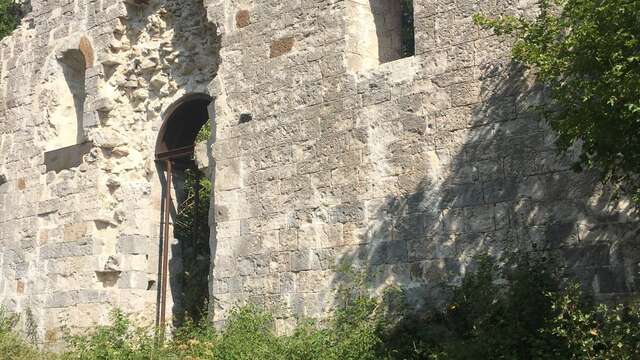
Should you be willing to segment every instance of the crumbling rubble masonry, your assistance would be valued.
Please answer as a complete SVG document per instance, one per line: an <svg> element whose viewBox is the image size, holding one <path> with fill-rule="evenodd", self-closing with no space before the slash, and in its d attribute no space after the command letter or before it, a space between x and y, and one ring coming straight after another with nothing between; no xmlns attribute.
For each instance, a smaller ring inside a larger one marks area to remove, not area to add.
<svg viewBox="0 0 640 360"><path fill-rule="evenodd" d="M639 223L627 201L614 199L593 175L572 173L571 159L555 154L554 136L532 109L546 100L544 91L510 60L510 42L477 28L471 20L474 13L531 15L536 12L531 1L413 0L415 55L398 59L397 21L389 18L396 0L147 0L34 0L19 29L0 43L0 298L2 305L19 313L31 312L41 343L58 343L65 325L79 330L106 322L114 306L151 323L157 318L164 165L155 161L157 139L168 109L193 94L208 94L212 100L209 110L213 131L206 153L214 188L210 214L211 242L210 308L212 319L219 324L233 306L249 302L261 304L273 311L279 331L287 331L299 316L320 318L330 313L340 278L337 265L344 262L370 274L375 290L391 284L402 286L414 306L432 306L448 296L445 285L457 284L476 254L514 249L545 250L566 260L568 273L592 288L602 300L637 292L639 251L637 246Z"/></svg>

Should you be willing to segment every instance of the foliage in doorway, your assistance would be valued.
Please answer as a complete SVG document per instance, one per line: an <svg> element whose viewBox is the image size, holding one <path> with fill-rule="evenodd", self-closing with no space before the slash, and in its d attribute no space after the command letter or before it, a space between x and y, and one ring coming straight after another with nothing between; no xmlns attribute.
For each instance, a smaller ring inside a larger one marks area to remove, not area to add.
<svg viewBox="0 0 640 360"><path fill-rule="evenodd" d="M181 278L182 286L182 292L181 297L184 301L184 312L176 314L176 320L181 323L189 319L199 321L204 315L206 309L208 296L208 278L210 269L209 222L209 211L212 186L211 181L197 169L191 168L184 171L184 200L178 205L178 212L174 229L174 235L179 241L181 246L183 262L183 270ZM198 133L196 141L209 138L211 133L209 120Z"/></svg>
<svg viewBox="0 0 640 360"><path fill-rule="evenodd" d="M414 15L414 11L413 0L401 0L401 21L402 25L401 40L401 57L409 57L415 55L415 34Z"/></svg>
<svg viewBox="0 0 640 360"><path fill-rule="evenodd" d="M196 137L196 143L204 142L209 140L211 136L211 120L207 120L206 122L199 131Z"/></svg>

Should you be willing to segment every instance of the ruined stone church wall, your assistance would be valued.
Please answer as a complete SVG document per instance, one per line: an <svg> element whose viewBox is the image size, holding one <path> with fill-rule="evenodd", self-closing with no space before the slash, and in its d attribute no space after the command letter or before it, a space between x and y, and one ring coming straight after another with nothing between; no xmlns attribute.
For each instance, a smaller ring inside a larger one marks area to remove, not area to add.
<svg viewBox="0 0 640 360"><path fill-rule="evenodd" d="M76 331L107 322L110 309L119 308L148 323L153 323L156 311L161 213L162 171L154 161L156 139L164 111L176 100L188 93L205 93L216 72L218 40L214 26L209 26L201 1L158 1L151 4L119 1L32 1L31 11L16 31L0 43L1 78L0 125L0 243L0 300L3 306L22 314L37 327L39 342L57 343L66 325Z"/></svg>
<svg viewBox="0 0 640 360"><path fill-rule="evenodd" d="M364 29L382 0L258 1L212 0L50 1L32 0L33 9L18 30L0 43L0 301L12 310L33 313L41 341L57 342L63 325L83 328L106 322L109 311L116 306L149 322L155 317L161 220L162 170L154 161L155 143L166 109L187 93L206 93L212 96L213 137L210 152L214 191L210 215L212 263L211 306L214 321L221 323L234 305L253 302L273 309L279 331L287 331L296 316L324 317L332 310L336 289L343 281L337 266L344 261L374 277L373 288L401 285L414 305L436 304L447 296L446 286L458 283L477 253L497 254L508 249L546 250L567 260L571 272L605 299L636 292L638 223L625 200L615 201L592 174L572 174L569 159L556 156L551 132L538 119L533 107L545 101L545 94L509 60L510 43L474 27L471 17L475 12L532 14L530 3L414 0L415 55L383 64L358 61L358 56L393 47L393 36L376 45L377 28ZM79 59L85 60L84 92L80 91ZM76 142L72 153L55 153L55 147Z"/></svg>
<svg viewBox="0 0 640 360"><path fill-rule="evenodd" d="M216 95L215 183L212 291L214 320L221 322L235 305L253 301L274 311L280 332L294 324L292 316L325 317L335 304L336 288L345 282L336 269L344 262L371 276L374 290L390 285L403 287L410 301L417 306L439 304L473 263L474 254L498 254L513 249L542 250L566 262L568 274L593 289L600 299L610 299L636 292L638 220L627 201L614 199L593 174L575 174L570 170L571 158L556 155L553 133L539 119L535 107L545 102L546 95L510 58L510 42L480 30L471 20L474 13L535 15L534 2L484 1L414 1L415 56L381 64L353 60L352 54L370 54L371 37L381 30L362 27L375 16L365 12L380 5L378 0L242 2L207 2L211 18L223 24L220 72L211 90ZM251 114L253 121L242 122L242 114Z"/></svg>

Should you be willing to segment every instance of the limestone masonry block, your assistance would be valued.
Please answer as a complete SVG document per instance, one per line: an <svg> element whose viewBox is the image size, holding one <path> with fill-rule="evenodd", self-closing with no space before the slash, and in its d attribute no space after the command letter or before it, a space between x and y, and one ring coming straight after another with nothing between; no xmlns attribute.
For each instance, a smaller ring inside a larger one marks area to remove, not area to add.
<svg viewBox="0 0 640 360"><path fill-rule="evenodd" d="M286 37L274 40L271 41L270 50L270 58L275 58L287 53L291 51L295 43L295 38L291 37Z"/></svg>

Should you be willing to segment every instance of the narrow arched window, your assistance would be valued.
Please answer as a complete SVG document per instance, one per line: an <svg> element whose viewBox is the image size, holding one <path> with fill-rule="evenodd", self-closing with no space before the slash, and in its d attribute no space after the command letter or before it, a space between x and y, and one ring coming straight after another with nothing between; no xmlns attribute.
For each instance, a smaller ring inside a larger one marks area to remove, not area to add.
<svg viewBox="0 0 640 360"><path fill-rule="evenodd" d="M43 132L45 143L45 164L48 171L59 171L72 168L81 164L83 155L92 148L85 137L85 121L87 92L85 83L86 75L86 69L92 66L93 60L93 51L89 40L85 37L74 37L65 42L64 47L48 60L45 72L46 79L39 95L41 110L44 122L47 126Z"/></svg>
<svg viewBox="0 0 640 360"><path fill-rule="evenodd" d="M84 138L83 125L84 104L86 96L85 87L85 71L86 67L84 57L79 50L74 49L65 51L56 59L57 65L53 68L49 88L52 97L48 110L48 119L50 130L50 136L47 140L47 151L72 146L83 142Z"/></svg>

